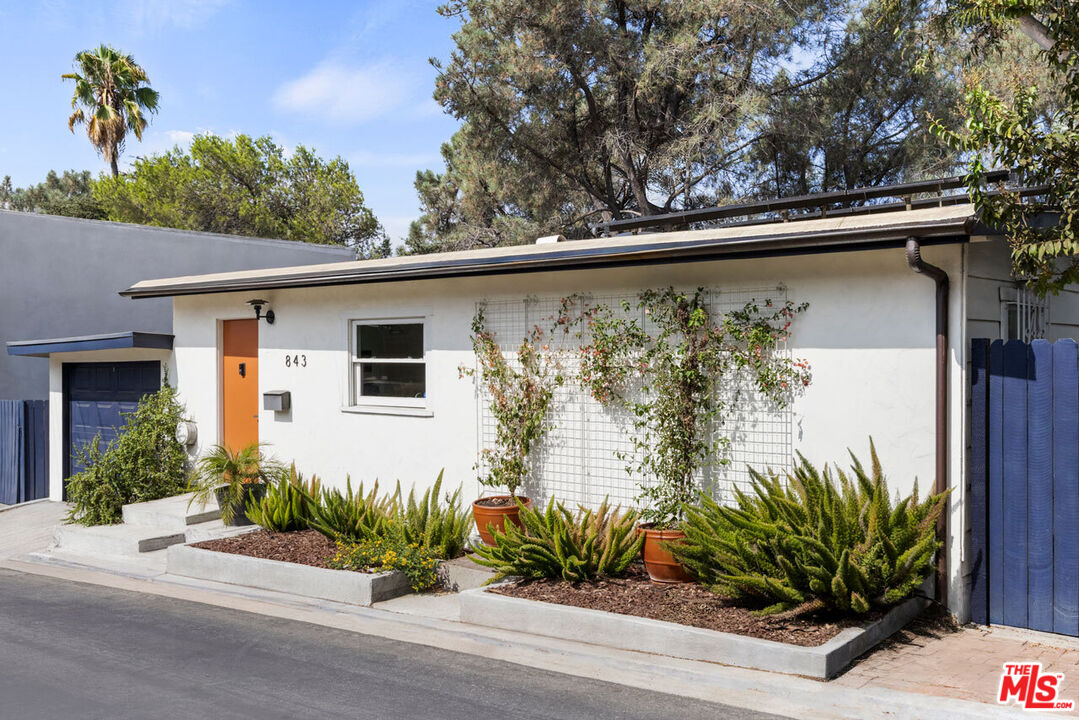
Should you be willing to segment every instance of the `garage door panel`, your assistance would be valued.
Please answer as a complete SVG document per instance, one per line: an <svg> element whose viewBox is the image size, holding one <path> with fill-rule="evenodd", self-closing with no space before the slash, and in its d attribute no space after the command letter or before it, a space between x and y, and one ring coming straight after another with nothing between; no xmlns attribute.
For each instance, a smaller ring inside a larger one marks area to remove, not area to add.
<svg viewBox="0 0 1079 720"><path fill-rule="evenodd" d="M64 365L65 421L65 479L82 470L82 465L74 454L77 449L82 448L99 436L99 449L104 450L118 435L118 431L126 424L127 414L134 412L142 395L158 391L160 384L160 364L156 361L149 362L105 363L72 363Z"/></svg>

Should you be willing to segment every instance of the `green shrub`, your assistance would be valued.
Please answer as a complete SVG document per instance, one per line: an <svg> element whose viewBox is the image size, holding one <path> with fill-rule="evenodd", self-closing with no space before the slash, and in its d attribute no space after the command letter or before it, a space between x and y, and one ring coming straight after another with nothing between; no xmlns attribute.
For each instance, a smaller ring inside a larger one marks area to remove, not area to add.
<svg viewBox="0 0 1079 720"><path fill-rule="evenodd" d="M643 536L636 535L635 526L639 517L635 511L620 513L618 507L611 511L605 499L596 512L582 507L574 513L552 499L544 512L527 508L518 500L523 529L507 522L505 532L493 530L495 546L476 546L476 561L497 571L492 581L509 576L521 576L527 578L559 578L570 581L578 581L619 574L639 555Z"/></svg>
<svg viewBox="0 0 1079 720"><path fill-rule="evenodd" d="M181 494L185 491L188 471L187 454L174 437L175 428L185 411L176 398L176 391L166 380L159 391L143 396L136 410L126 415L125 426L103 452L99 447L99 437L76 451L84 470L69 479L67 487L68 501L73 505L66 517L66 521L86 525L114 524L122 521L122 505Z"/></svg>
<svg viewBox="0 0 1079 720"><path fill-rule="evenodd" d="M338 541L336 554L329 559L328 564L331 568L364 572L382 570L399 570L407 576L414 591L421 592L432 588L437 582L437 560L428 550L416 543L407 543L395 533L388 537L377 538L357 543L346 543Z"/></svg>
<svg viewBox="0 0 1079 720"><path fill-rule="evenodd" d="M398 512L396 500L390 496L378 497L378 482L366 495L362 483L354 493L349 478L344 492L336 488L322 488L316 496L313 492L307 494L312 512L308 525L330 539L354 543L372 541L388 535L396 523Z"/></svg>
<svg viewBox="0 0 1079 720"><path fill-rule="evenodd" d="M737 507L724 507L704 496L700 506L687 508L686 542L669 546L670 551L692 571L703 584L719 594L768 604L761 612L765 614L787 611L799 613L826 608L861 614L873 607L891 606L909 597L931 572L934 555L941 545L935 535L935 524L945 505L947 492L919 501L916 485L912 495L892 503L876 452L871 442L872 465L869 474L854 455L850 476L835 465L837 482L826 466L822 474L802 456L784 483L777 475L765 476L752 470L753 494L737 491Z"/></svg>
<svg viewBox="0 0 1079 720"><path fill-rule="evenodd" d="M431 551L434 556L443 559L451 559L463 555L472 521L470 509L462 508L460 487L451 495L447 494L445 506L439 500L443 475L441 471L434 485L426 491L420 500L416 501L414 491L410 491L407 503L400 503L400 485L397 490L398 505L401 509L400 523L406 543L415 543Z"/></svg>
<svg viewBox="0 0 1079 720"><path fill-rule="evenodd" d="M266 493L261 499L253 498L247 502L246 513L248 518L269 532L288 532L308 529L310 519L313 515L312 498L318 498L320 490L320 480L314 475L308 482L296 470L294 463L288 471L280 473L277 479L268 483Z"/></svg>

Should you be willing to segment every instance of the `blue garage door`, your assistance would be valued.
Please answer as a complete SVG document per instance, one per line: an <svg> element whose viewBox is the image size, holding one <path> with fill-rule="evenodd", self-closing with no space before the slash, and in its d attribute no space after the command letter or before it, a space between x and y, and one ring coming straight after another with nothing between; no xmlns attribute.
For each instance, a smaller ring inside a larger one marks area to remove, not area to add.
<svg viewBox="0 0 1079 720"><path fill-rule="evenodd" d="M134 411L143 395L157 391L160 386L160 363L156 361L96 363L65 363L64 368L64 389L65 425L64 430L65 456L64 479L83 469L73 452L91 442L100 432L100 446L103 450L111 439L115 439L118 431L126 422L125 414Z"/></svg>

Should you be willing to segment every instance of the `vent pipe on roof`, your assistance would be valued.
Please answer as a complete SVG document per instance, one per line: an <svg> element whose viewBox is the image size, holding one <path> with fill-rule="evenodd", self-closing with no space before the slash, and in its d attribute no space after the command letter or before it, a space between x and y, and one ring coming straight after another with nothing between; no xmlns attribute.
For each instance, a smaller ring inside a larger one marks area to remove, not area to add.
<svg viewBox="0 0 1079 720"><path fill-rule="evenodd" d="M562 234L555 235L545 236L538 238L534 243L538 245L557 243L566 241L566 239Z"/></svg>
<svg viewBox="0 0 1079 720"><path fill-rule="evenodd" d="M936 354L935 361L936 371L935 394L935 478L933 494L944 493L949 487L948 472L949 427L948 422L948 319L949 277L943 269L925 262L921 255L921 246L916 238L910 237L906 244L906 259L911 269L932 279L936 285ZM943 544L937 559L936 578L937 599L943 605L947 605L948 575L948 549L947 526L949 501L937 521L937 535Z"/></svg>

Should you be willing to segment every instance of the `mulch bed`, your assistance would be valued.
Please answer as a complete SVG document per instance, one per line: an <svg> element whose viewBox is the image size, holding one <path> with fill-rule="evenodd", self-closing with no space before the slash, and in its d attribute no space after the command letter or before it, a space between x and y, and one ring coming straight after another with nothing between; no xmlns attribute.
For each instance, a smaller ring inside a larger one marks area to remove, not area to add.
<svg viewBox="0 0 1079 720"><path fill-rule="evenodd" d="M335 554L336 544L315 530L307 530L283 533L270 533L264 530L231 537L195 543L193 547L222 552L324 568L328 567L327 560Z"/></svg>
<svg viewBox="0 0 1079 720"><path fill-rule="evenodd" d="M753 615L752 609L717 595L694 583L671 585L656 584L649 581L643 567L634 564L623 577L576 583L549 579L523 581L515 584L494 586L490 591L508 596L636 616L808 647L820 645L837 635L844 628L861 626L880 618L882 614L875 611L859 619L837 617L819 613L781 620Z"/></svg>

